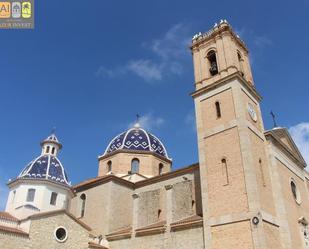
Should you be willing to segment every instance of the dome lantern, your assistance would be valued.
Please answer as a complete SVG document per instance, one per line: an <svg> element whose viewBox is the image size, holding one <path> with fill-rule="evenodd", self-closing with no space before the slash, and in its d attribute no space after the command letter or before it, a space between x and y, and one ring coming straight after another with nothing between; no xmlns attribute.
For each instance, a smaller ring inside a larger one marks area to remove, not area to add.
<svg viewBox="0 0 309 249"><path fill-rule="evenodd" d="M57 156L57 155L59 151L62 147L62 145L59 141L55 134L55 133L54 129L51 134L52 135L50 135L40 143L42 148L42 152L41 155L50 155Z"/></svg>

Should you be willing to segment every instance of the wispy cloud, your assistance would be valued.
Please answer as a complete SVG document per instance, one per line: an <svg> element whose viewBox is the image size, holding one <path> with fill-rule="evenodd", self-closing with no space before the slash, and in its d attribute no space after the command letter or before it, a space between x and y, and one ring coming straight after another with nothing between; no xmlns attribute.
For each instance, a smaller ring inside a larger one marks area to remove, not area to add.
<svg viewBox="0 0 309 249"><path fill-rule="evenodd" d="M289 128L289 131L294 141L298 147L302 154L304 158L308 165L309 165L309 122L303 122Z"/></svg>
<svg viewBox="0 0 309 249"><path fill-rule="evenodd" d="M256 36L253 41L254 43L257 47L262 47L260 48L267 46L269 46L273 44L271 40L266 36Z"/></svg>
<svg viewBox="0 0 309 249"><path fill-rule="evenodd" d="M156 54L162 58L162 59L167 60L179 58L185 56L189 54L186 48L190 42L190 35L189 26L182 23L179 23L170 28L161 38L153 39L152 41L144 43L144 46L149 48Z"/></svg>
<svg viewBox="0 0 309 249"><path fill-rule="evenodd" d="M243 27L241 28L235 28L235 31L240 37L242 39L248 44L251 45L249 44L253 45L258 48L262 48L267 46L271 46L273 43L271 39L265 34L258 34L252 30Z"/></svg>
<svg viewBox="0 0 309 249"><path fill-rule="evenodd" d="M113 68L109 68L105 66L100 66L96 73L96 76L101 77L115 78L130 73L141 78L146 82L156 82L160 81L164 78L174 76L178 76L182 74L184 70L183 64L186 58L189 54L187 50L187 47L190 41L190 33L188 25L180 24L176 24L167 31L163 36L141 44L141 47L151 52L152 56L148 58L131 59L124 64Z"/></svg>
<svg viewBox="0 0 309 249"><path fill-rule="evenodd" d="M161 80L162 79L163 69L163 65L161 64L156 63L150 60L147 60L141 59L139 60L133 60L128 63L127 67L128 71L130 71L143 79L147 81L157 80Z"/></svg>
<svg viewBox="0 0 309 249"><path fill-rule="evenodd" d="M161 117L154 116L152 113L149 113L140 117L139 118L139 123L141 127L147 130L153 130L153 129L161 127L165 122L165 120ZM127 126L130 128L132 128L136 122L136 121L132 122Z"/></svg>
<svg viewBox="0 0 309 249"><path fill-rule="evenodd" d="M185 117L185 122L192 130L192 131L196 132L196 126L195 111L194 109L190 110Z"/></svg>

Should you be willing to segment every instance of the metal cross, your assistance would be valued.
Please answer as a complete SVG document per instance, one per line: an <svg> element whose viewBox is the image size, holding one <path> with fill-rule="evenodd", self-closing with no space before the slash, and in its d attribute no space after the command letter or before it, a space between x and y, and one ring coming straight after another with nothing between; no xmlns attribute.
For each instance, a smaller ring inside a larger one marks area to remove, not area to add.
<svg viewBox="0 0 309 249"><path fill-rule="evenodd" d="M274 114L272 110L270 113L272 117L273 121L273 126L276 127L277 127L276 118L275 114Z"/></svg>
<svg viewBox="0 0 309 249"><path fill-rule="evenodd" d="M140 117L140 115L138 114L136 114L136 122L139 123Z"/></svg>
<svg viewBox="0 0 309 249"><path fill-rule="evenodd" d="M54 126L51 131L51 134L55 134L56 128L55 126Z"/></svg>

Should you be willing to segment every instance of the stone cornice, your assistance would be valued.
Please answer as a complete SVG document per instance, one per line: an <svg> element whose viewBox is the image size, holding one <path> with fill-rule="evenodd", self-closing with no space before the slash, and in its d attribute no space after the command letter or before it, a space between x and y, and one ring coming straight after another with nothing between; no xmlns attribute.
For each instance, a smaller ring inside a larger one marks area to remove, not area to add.
<svg viewBox="0 0 309 249"><path fill-rule="evenodd" d="M99 156L98 159L99 161L103 159L105 159L120 153L137 154L145 154L154 156L166 162L171 163L172 163L172 160L171 160L156 153L155 152L147 151L134 150L118 149L120 150L116 150L110 153Z"/></svg>
<svg viewBox="0 0 309 249"><path fill-rule="evenodd" d="M73 186L73 190L76 192L80 192L94 187L108 182L113 181L120 184L128 187L132 189L132 190L155 183L173 178L174 177L189 173L199 169L199 164L197 163L184 168L179 169L171 172L165 173L161 175L150 178L134 183L121 178L114 175L110 175L102 176L90 179Z"/></svg>
<svg viewBox="0 0 309 249"><path fill-rule="evenodd" d="M135 235L137 236L154 235L152 234L164 233L166 230L166 221L162 221L152 224L151 225L136 229L135 231Z"/></svg>
<svg viewBox="0 0 309 249"><path fill-rule="evenodd" d="M304 168L307 166L305 161L301 160L300 161L299 155L298 155L290 149L282 142L280 140L274 132L275 131L269 130L267 131L265 131L264 134L267 140L271 141L274 145L278 147L286 155L299 166L303 169Z"/></svg>
<svg viewBox="0 0 309 249"><path fill-rule="evenodd" d="M227 34L227 33L231 35L244 50L248 53L248 49L245 44L240 38L233 30L231 26L227 23L223 23L213 28L209 31L205 33L202 34L196 38L192 40L192 44L190 47L190 48L192 51L199 48L200 45L208 41L209 40L214 39L218 36L223 36Z"/></svg>
<svg viewBox="0 0 309 249"><path fill-rule="evenodd" d="M29 183L34 184L50 184L48 185L59 187L66 190L73 196L74 196L74 191L73 193L72 187L65 184L59 183L57 183L48 179L43 179L25 178L16 178L16 179L9 181L7 184L8 187L11 188L15 186L20 183L24 183L29 184Z"/></svg>
<svg viewBox="0 0 309 249"><path fill-rule="evenodd" d="M238 79L243 86L259 101L261 101L262 97L261 96L257 91L253 85L248 82L243 78L239 72L236 72L232 74L220 79L219 80L215 82L205 86L191 93L191 95L194 99L195 98L203 94L204 93L215 89L230 82L234 79Z"/></svg>

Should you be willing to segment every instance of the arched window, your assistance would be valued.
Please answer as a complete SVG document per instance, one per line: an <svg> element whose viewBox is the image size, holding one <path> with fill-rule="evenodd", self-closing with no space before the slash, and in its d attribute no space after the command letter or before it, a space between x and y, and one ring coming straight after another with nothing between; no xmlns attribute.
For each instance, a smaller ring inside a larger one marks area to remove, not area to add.
<svg viewBox="0 0 309 249"><path fill-rule="evenodd" d="M131 172L132 174L137 173L139 173L139 163L140 163L138 159L136 158L134 158L131 163Z"/></svg>
<svg viewBox="0 0 309 249"><path fill-rule="evenodd" d="M292 178L290 184L292 193L294 198L299 205L300 203L300 195L297 188L297 187L295 182Z"/></svg>
<svg viewBox="0 0 309 249"><path fill-rule="evenodd" d="M227 164L227 160L224 158L221 160L222 168L223 184L224 185L228 185L229 183L228 168Z"/></svg>
<svg viewBox="0 0 309 249"><path fill-rule="evenodd" d="M215 105L217 118L221 118L221 108L220 103L221 102L217 101L216 100Z"/></svg>
<svg viewBox="0 0 309 249"><path fill-rule="evenodd" d="M159 165L159 175L162 175L163 172L163 168L164 166L161 162Z"/></svg>
<svg viewBox="0 0 309 249"><path fill-rule="evenodd" d="M108 161L107 164L107 172L111 172L112 170L112 161Z"/></svg>
<svg viewBox="0 0 309 249"><path fill-rule="evenodd" d="M56 205L57 199L57 195L59 195L55 192L53 192L51 193L50 204L52 205Z"/></svg>
<svg viewBox="0 0 309 249"><path fill-rule="evenodd" d="M162 211L160 208L158 211L158 218L159 220L162 212Z"/></svg>
<svg viewBox="0 0 309 249"><path fill-rule="evenodd" d="M46 149L46 153L49 153L50 150L50 146L47 146Z"/></svg>
<svg viewBox="0 0 309 249"><path fill-rule="evenodd" d="M239 64L239 68L242 75L243 76L244 76L243 69L243 60L240 52L238 50L237 55Z"/></svg>
<svg viewBox="0 0 309 249"><path fill-rule="evenodd" d="M207 57L207 58L209 62L210 67L209 70L212 76L216 75L217 73L218 75L218 66L216 56L216 54L214 50L212 50L208 52Z"/></svg>
<svg viewBox="0 0 309 249"><path fill-rule="evenodd" d="M261 158L259 160L259 165L261 177L263 186L265 187L266 186L264 174L263 164Z"/></svg>
<svg viewBox="0 0 309 249"><path fill-rule="evenodd" d="M35 189L31 189L33 188L29 189L28 189L26 201L29 202L33 202L35 197Z"/></svg>
<svg viewBox="0 0 309 249"><path fill-rule="evenodd" d="M12 194L11 204L12 203L14 203L16 194L16 190L14 190Z"/></svg>
<svg viewBox="0 0 309 249"><path fill-rule="evenodd" d="M51 154L54 155L55 153L55 147L52 147Z"/></svg>
<svg viewBox="0 0 309 249"><path fill-rule="evenodd" d="M85 211L86 200L86 196L87 195L83 194L80 196L81 202L81 215L80 213L81 218L84 217Z"/></svg>

